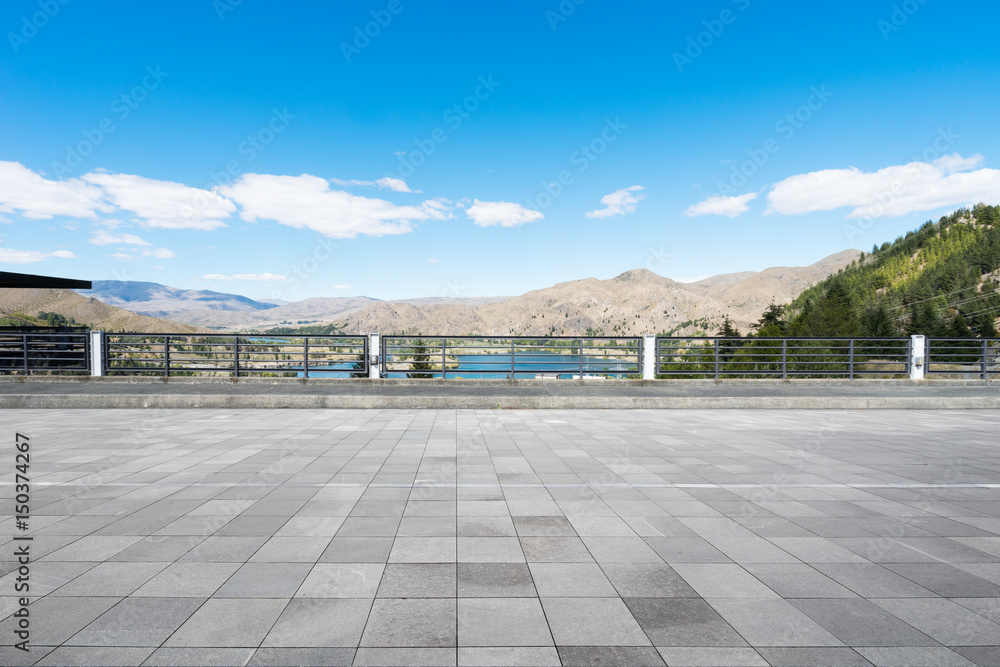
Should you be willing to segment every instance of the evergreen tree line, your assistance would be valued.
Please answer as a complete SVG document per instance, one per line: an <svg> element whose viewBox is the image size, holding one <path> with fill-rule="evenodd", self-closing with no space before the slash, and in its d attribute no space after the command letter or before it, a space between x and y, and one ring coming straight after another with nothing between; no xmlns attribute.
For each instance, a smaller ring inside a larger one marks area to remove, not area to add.
<svg viewBox="0 0 1000 667"><path fill-rule="evenodd" d="M753 328L755 336L823 337L840 336L885 338L920 334L936 338L997 338L996 319L1000 313L1000 207L980 204L971 210L961 209L935 223L927 222L920 228L881 246L801 294L788 306L770 305ZM716 335L739 335L728 318Z"/></svg>

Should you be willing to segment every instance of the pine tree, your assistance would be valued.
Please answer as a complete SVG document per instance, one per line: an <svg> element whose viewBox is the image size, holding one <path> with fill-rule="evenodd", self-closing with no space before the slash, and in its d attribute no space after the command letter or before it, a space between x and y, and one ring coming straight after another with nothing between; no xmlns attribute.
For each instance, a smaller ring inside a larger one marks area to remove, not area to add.
<svg viewBox="0 0 1000 667"><path fill-rule="evenodd" d="M757 336L780 336L785 335L787 324L784 318L784 306L777 305L772 301L762 314L757 323L751 325L751 328L755 330Z"/></svg>
<svg viewBox="0 0 1000 667"><path fill-rule="evenodd" d="M406 374L408 378L413 378L424 379L433 377L433 373L428 372L434 367L430 360L430 349L426 341L422 339L418 339L410 352L412 359L410 363L410 372Z"/></svg>
<svg viewBox="0 0 1000 667"><path fill-rule="evenodd" d="M722 324L716 334L716 336L726 338L741 338L742 335L733 323L727 314Z"/></svg>

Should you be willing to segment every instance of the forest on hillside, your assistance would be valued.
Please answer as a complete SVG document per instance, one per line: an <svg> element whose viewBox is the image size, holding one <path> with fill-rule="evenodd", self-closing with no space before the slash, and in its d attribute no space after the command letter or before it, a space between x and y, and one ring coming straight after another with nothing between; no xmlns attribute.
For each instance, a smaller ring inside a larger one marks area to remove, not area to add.
<svg viewBox="0 0 1000 667"><path fill-rule="evenodd" d="M806 290L787 306L770 305L754 328L757 336L834 336L889 337L918 334L934 337L997 337L996 322L1000 310L1000 207L980 204L971 209L961 209L935 223L930 221L894 241L877 246L844 269ZM717 335L738 334L727 321Z"/></svg>

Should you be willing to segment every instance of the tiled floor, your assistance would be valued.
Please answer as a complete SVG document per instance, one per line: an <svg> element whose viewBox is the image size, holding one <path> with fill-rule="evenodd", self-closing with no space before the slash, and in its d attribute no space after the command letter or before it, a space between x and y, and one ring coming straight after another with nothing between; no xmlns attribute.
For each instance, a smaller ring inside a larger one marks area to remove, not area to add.
<svg viewBox="0 0 1000 667"><path fill-rule="evenodd" d="M7 410L0 413L0 439L12 445L15 431L31 436L31 532L17 531L13 517L14 447L5 446L0 594L0 664L29 665L1000 665L1000 414L993 412L792 411L240 410ZM14 650L14 534L31 536L31 653Z"/></svg>

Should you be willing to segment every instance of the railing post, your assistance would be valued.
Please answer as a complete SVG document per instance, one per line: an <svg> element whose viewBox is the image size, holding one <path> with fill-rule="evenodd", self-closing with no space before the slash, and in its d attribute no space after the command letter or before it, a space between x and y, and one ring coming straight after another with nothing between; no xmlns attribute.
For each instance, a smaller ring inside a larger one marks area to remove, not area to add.
<svg viewBox="0 0 1000 667"><path fill-rule="evenodd" d="M239 335L234 338L234 377L237 378L239 377Z"/></svg>
<svg viewBox="0 0 1000 667"><path fill-rule="evenodd" d="M581 379L583 379L584 373L584 363L583 354L584 346L582 337L579 341L578 354L578 358L579 372Z"/></svg>
<svg viewBox="0 0 1000 667"><path fill-rule="evenodd" d="M656 352L656 337L652 335L643 336L641 354L642 366L642 379L647 380L655 379L655 372L657 363Z"/></svg>
<svg viewBox="0 0 1000 667"><path fill-rule="evenodd" d="M446 338L441 338L441 352L442 374L442 379L446 379L446 371L447 373L446 364Z"/></svg>
<svg viewBox="0 0 1000 667"><path fill-rule="evenodd" d="M23 363L23 371L25 376L30 375L29 358L29 347L28 338L27 334L22 334L22 341Z"/></svg>
<svg viewBox="0 0 1000 667"><path fill-rule="evenodd" d="M303 352L303 362L304 378L309 378L309 338L307 335L303 340L304 347Z"/></svg>
<svg viewBox="0 0 1000 667"><path fill-rule="evenodd" d="M848 347L848 373L849 379L854 380L854 340L853 338L849 340Z"/></svg>
<svg viewBox="0 0 1000 667"><path fill-rule="evenodd" d="M98 330L89 332L89 347L90 355L89 359L90 371L91 376L104 376L104 337L102 331Z"/></svg>
<svg viewBox="0 0 1000 667"><path fill-rule="evenodd" d="M379 379L381 376L381 368L383 360L381 358L381 347L380 334L371 332L368 336L369 373L369 379Z"/></svg>
<svg viewBox="0 0 1000 667"><path fill-rule="evenodd" d="M169 378L170 374L170 338L167 334L164 338L164 364L165 376Z"/></svg>
<svg viewBox="0 0 1000 667"><path fill-rule="evenodd" d="M720 376L720 367L719 344L719 340L715 339L713 342L714 354L713 353L714 373L714 379L718 380Z"/></svg>
<svg viewBox="0 0 1000 667"><path fill-rule="evenodd" d="M781 358L782 370L782 380L787 379L787 339L782 339L782 354Z"/></svg>
<svg viewBox="0 0 1000 667"><path fill-rule="evenodd" d="M511 340L511 365L510 376L509 376L512 381L515 379L515 340L513 337Z"/></svg>
<svg viewBox="0 0 1000 667"><path fill-rule="evenodd" d="M985 380L988 379L988 366L987 362L988 356L988 339L983 339L981 343L981 379Z"/></svg>
<svg viewBox="0 0 1000 667"><path fill-rule="evenodd" d="M911 350L910 361L910 380L923 380L925 375L925 369L927 361L925 357L927 344L925 336L921 335L912 335L910 341Z"/></svg>

